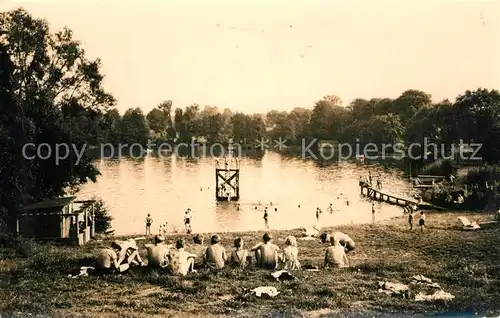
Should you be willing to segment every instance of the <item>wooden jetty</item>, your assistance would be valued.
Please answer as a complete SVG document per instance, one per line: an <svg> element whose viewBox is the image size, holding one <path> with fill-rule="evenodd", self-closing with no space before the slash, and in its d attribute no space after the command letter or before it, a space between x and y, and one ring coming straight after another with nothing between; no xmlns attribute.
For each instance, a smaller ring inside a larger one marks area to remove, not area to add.
<svg viewBox="0 0 500 318"><path fill-rule="evenodd" d="M398 197L394 195L385 193L379 190L377 190L373 188L367 184L360 184L361 192L361 194L373 199L383 201L394 204L401 205L403 206L407 204L411 204L418 205L419 203L415 200Z"/></svg>
<svg viewBox="0 0 500 318"><path fill-rule="evenodd" d="M373 188L367 183L360 182L361 194L375 200L383 201L390 204L394 204L404 206L408 204L412 205L416 205L418 207L422 209L427 209L431 208L433 209L444 210L444 208L433 205L427 202L419 202L415 200L406 198L402 198L395 195L389 194Z"/></svg>

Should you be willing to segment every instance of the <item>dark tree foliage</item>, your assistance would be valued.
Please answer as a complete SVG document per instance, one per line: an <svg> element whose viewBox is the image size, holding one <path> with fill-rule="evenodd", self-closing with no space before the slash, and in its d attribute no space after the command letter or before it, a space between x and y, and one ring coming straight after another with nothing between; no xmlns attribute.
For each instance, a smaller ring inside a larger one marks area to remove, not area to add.
<svg viewBox="0 0 500 318"><path fill-rule="evenodd" d="M103 90L101 85L103 77L99 72L100 61L86 59L83 50L78 42L73 39L72 33L68 28L56 33L51 33L46 21L34 18L22 9L0 13L0 56L1 70L0 91L1 97L0 126L2 163L0 173L0 207L3 221L11 226L18 206L30 200L63 195L69 189L90 180L95 181L99 173L86 155L76 164L76 156L71 155L56 162L55 145L65 143L81 150L86 144L97 143L96 137L98 133L99 113L114 105L114 98ZM51 155L45 160L33 155L33 148L23 154L23 148L27 143L48 144L52 150Z"/></svg>

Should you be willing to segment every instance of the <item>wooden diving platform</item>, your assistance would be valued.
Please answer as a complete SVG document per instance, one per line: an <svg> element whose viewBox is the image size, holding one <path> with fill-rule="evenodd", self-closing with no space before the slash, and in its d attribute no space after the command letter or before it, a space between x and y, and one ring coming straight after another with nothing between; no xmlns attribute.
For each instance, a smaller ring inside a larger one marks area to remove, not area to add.
<svg viewBox="0 0 500 318"><path fill-rule="evenodd" d="M239 169L216 169L216 189L215 187L217 201L236 201L240 199L239 190Z"/></svg>
<svg viewBox="0 0 500 318"><path fill-rule="evenodd" d="M215 177L216 181L215 194L217 201L235 201L239 200L240 196L240 188L239 184L240 170L239 159L234 157L233 154L234 147L232 138L230 138L228 145L229 152L224 158L223 164L217 160L216 161Z"/></svg>

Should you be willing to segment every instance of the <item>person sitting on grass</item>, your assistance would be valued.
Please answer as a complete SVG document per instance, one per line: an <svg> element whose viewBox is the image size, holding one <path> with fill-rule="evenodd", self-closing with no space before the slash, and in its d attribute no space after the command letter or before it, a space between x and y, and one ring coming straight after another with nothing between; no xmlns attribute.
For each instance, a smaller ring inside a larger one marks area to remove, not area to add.
<svg viewBox="0 0 500 318"><path fill-rule="evenodd" d="M146 265L141 258L138 251L138 247L136 241L132 238L124 241L120 241L116 240L112 243L112 246L118 249L118 264L121 265L125 262L131 265L135 265L146 266Z"/></svg>
<svg viewBox="0 0 500 318"><path fill-rule="evenodd" d="M106 274L114 272L123 273L127 271L132 263L142 265L144 264L137 251L137 246L133 239L125 241L112 241L110 248L101 249L96 259L97 267L97 271L102 274Z"/></svg>
<svg viewBox="0 0 500 318"><path fill-rule="evenodd" d="M204 264L204 256L207 248L204 244L204 240L203 236L197 234L193 237L193 241L194 245L190 247L190 251L194 254L196 255L195 262L195 268L202 268Z"/></svg>
<svg viewBox="0 0 500 318"><path fill-rule="evenodd" d="M176 249L171 254L169 267L172 274L175 275L180 275L185 276L189 273L196 272L194 268L194 262L196 255L188 252L184 250L184 239L178 239L176 243Z"/></svg>
<svg viewBox="0 0 500 318"><path fill-rule="evenodd" d="M341 268L348 267L349 264L344 247L340 243L336 237L332 236L330 239L331 246L326 249L325 256L325 260L324 264L325 268L330 268L332 267L337 268Z"/></svg>
<svg viewBox="0 0 500 318"><path fill-rule="evenodd" d="M155 268L164 268L168 266L169 262L170 250L171 246L164 244L165 238L161 235L156 235L154 239L155 243L152 245L147 246L148 258L148 266Z"/></svg>
<svg viewBox="0 0 500 318"><path fill-rule="evenodd" d="M346 234L342 232L338 231L337 231L329 235L325 232L321 234L320 238L323 244L330 242L331 237L335 237L339 242L345 249L347 253L353 251L355 248L355 242Z"/></svg>
<svg viewBox="0 0 500 318"><path fill-rule="evenodd" d="M217 235L213 235L211 239L211 244L206 250L204 256L204 263L210 267L214 267L218 269L224 268L226 259L227 259L226 254L225 248L220 244L220 237Z"/></svg>
<svg viewBox="0 0 500 318"><path fill-rule="evenodd" d="M121 272L119 263L118 262L118 257L117 255L118 249L111 247L113 248L109 248L101 249L98 254L96 260L96 269L98 273L102 275L109 274L115 272ZM127 271L126 265L122 267L123 272Z"/></svg>
<svg viewBox="0 0 500 318"><path fill-rule="evenodd" d="M453 202L457 205L457 207L462 204L464 203L464 196L463 198L462 194L459 193L457 197L457 200Z"/></svg>
<svg viewBox="0 0 500 318"><path fill-rule="evenodd" d="M255 252L256 261L258 266L265 269L276 269L278 265L278 255L279 247L271 243L272 238L267 232L263 236L263 242L260 243L251 248L251 252Z"/></svg>
<svg viewBox="0 0 500 318"><path fill-rule="evenodd" d="M232 252L230 260L231 260L231 264L236 267L246 267L248 264L248 252L247 250L243 248L243 240L239 237L234 240L234 246L236 249Z"/></svg>
<svg viewBox="0 0 500 318"><path fill-rule="evenodd" d="M298 260L298 250L296 238L293 236L288 236L285 240L285 244L287 245L284 250L283 255L284 269L287 270L297 270L301 268L300 264Z"/></svg>

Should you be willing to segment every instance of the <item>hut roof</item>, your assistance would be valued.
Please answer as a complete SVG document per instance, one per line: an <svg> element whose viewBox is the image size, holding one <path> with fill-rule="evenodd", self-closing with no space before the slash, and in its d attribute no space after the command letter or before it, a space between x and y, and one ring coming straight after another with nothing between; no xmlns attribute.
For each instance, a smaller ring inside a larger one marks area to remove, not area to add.
<svg viewBox="0 0 500 318"><path fill-rule="evenodd" d="M70 197L66 197L50 199L44 200L36 203L30 204L23 206L19 209L20 212L24 212L42 209L50 208L63 207L69 204L75 200L77 196L68 196Z"/></svg>

